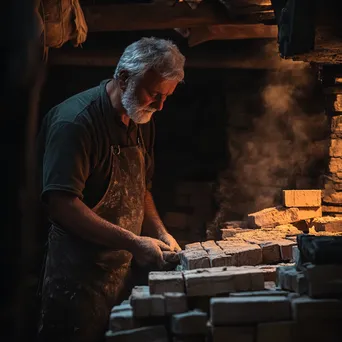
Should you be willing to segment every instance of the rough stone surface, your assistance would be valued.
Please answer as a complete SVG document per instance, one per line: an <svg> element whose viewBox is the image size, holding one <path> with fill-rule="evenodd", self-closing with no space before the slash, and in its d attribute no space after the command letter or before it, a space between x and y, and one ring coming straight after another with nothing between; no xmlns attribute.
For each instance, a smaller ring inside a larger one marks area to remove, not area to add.
<svg viewBox="0 0 342 342"><path fill-rule="evenodd" d="M229 267L221 267L199 270L185 271L184 274L187 296L212 296L220 294L242 291L262 290L264 287L264 277L262 271L252 267L236 267L233 266Z"/></svg>
<svg viewBox="0 0 342 342"><path fill-rule="evenodd" d="M338 116L333 116L331 119L331 131L334 133L342 133L342 115L336 115Z"/></svg>
<svg viewBox="0 0 342 342"><path fill-rule="evenodd" d="M292 342L294 339L294 330L295 324L291 321L283 321L281 322L261 323L257 325L256 342Z"/></svg>
<svg viewBox="0 0 342 342"><path fill-rule="evenodd" d="M293 317L296 321L302 322L315 321L340 321L342 316L342 301L337 299L315 299L308 297L304 296L292 300L291 302Z"/></svg>
<svg viewBox="0 0 342 342"><path fill-rule="evenodd" d="M189 311L185 313L175 314L172 316L171 329L172 333L178 335L203 335L207 333L207 314L201 311L197 310L192 310L194 311Z"/></svg>
<svg viewBox="0 0 342 342"><path fill-rule="evenodd" d="M285 266L283 267L279 267L277 270L277 283L282 289L295 292L301 294L307 293L308 289L308 284L304 274L296 270L295 266Z"/></svg>
<svg viewBox="0 0 342 342"><path fill-rule="evenodd" d="M182 252L181 252L180 256L182 268L187 270L210 267L210 263L208 253L203 249L201 250L192 250L188 251L186 250Z"/></svg>
<svg viewBox="0 0 342 342"><path fill-rule="evenodd" d="M321 201L322 191L320 190L283 190L283 198L284 206L287 207L320 207L321 205Z"/></svg>
<svg viewBox="0 0 342 342"><path fill-rule="evenodd" d="M174 271L167 272L149 272L149 287L151 294L162 294L166 292L179 292L184 293L185 288L184 287L184 281L183 277L182 272Z"/></svg>
<svg viewBox="0 0 342 342"><path fill-rule="evenodd" d="M331 214L332 213L337 213L342 214L342 206L340 206L334 205L336 206L330 205L323 205L322 207L322 211L325 213Z"/></svg>
<svg viewBox="0 0 342 342"><path fill-rule="evenodd" d="M128 303L121 304L113 307L111 311L112 312L117 312L129 310L132 310L132 307L128 300Z"/></svg>
<svg viewBox="0 0 342 342"><path fill-rule="evenodd" d="M167 315L186 312L188 310L188 306L187 297L184 293L170 292L168 292L164 294L165 300L165 312Z"/></svg>
<svg viewBox="0 0 342 342"><path fill-rule="evenodd" d="M224 239L228 238L233 237L240 234L240 233L244 233L252 231L252 229L240 228L223 228L222 230L221 228L222 235L222 239Z"/></svg>
<svg viewBox="0 0 342 342"><path fill-rule="evenodd" d="M276 242L264 242L266 243L261 243L260 246L262 250L262 263L267 264L277 263L281 261L280 247L279 246Z"/></svg>
<svg viewBox="0 0 342 342"><path fill-rule="evenodd" d="M212 338L212 342L248 342L254 342L255 331L255 327L251 326L231 326L227 327L213 327L211 328Z"/></svg>
<svg viewBox="0 0 342 342"><path fill-rule="evenodd" d="M134 342L138 341L159 342L168 342L168 337L167 332L164 326L152 326L150 327L143 327L135 329L128 330L116 332L114 333L110 331L106 333L106 342Z"/></svg>
<svg viewBox="0 0 342 342"><path fill-rule="evenodd" d="M252 323L267 322L287 320L291 319L290 302L285 296L262 296L258 297L233 297L211 298L211 321L213 325L247 324Z"/></svg>
<svg viewBox="0 0 342 342"><path fill-rule="evenodd" d="M233 260L232 256L228 255L226 255L221 249L221 253L215 254L210 254L208 255L210 263L210 267L218 267L229 266L233 266Z"/></svg>
<svg viewBox="0 0 342 342"><path fill-rule="evenodd" d="M334 191L325 191L324 197L323 199L325 203L338 204L336 205L342 204L342 192Z"/></svg>
<svg viewBox="0 0 342 342"><path fill-rule="evenodd" d="M226 255L230 255L231 259L232 265L238 266L251 265L259 265L262 261L262 253L261 249L258 245L254 245L238 239L236 240L232 238L228 240L218 241L217 243L223 250Z"/></svg>

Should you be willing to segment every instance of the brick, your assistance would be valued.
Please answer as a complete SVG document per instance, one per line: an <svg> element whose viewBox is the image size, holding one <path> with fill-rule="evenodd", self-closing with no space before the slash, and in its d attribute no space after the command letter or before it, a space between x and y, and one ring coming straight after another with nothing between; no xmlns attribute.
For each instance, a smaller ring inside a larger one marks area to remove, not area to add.
<svg viewBox="0 0 342 342"><path fill-rule="evenodd" d="M342 115L337 115L339 116L333 116L331 119L331 131L334 133L342 133Z"/></svg>
<svg viewBox="0 0 342 342"><path fill-rule="evenodd" d="M238 266L251 265L251 266L260 264L262 261L262 253L261 248L257 245L248 243L242 240L236 240L231 239L227 240L219 241L216 243L222 248L226 255L230 255L232 257L231 261L233 265Z"/></svg>
<svg viewBox="0 0 342 342"><path fill-rule="evenodd" d="M165 307L164 298L162 295L155 294L151 295L147 295L131 296L131 303L133 311L133 315L138 318L153 317L160 317L165 316Z"/></svg>
<svg viewBox="0 0 342 342"><path fill-rule="evenodd" d="M321 201L322 191L320 190L283 190L283 203L285 207L320 207L321 205Z"/></svg>
<svg viewBox="0 0 342 342"><path fill-rule="evenodd" d="M262 296L258 297L233 297L211 298L211 321L213 325L247 324L252 323L266 322L288 320L291 318L290 303L286 297L282 296Z"/></svg>
<svg viewBox="0 0 342 342"><path fill-rule="evenodd" d="M280 239L275 242L278 244L280 248L280 252L281 260L284 261L292 261L293 259L293 247L297 245L293 241L282 239Z"/></svg>
<svg viewBox="0 0 342 342"><path fill-rule="evenodd" d="M228 229L231 228L236 228L240 229L243 228L247 228L247 222L245 221L227 221L222 224L223 227Z"/></svg>
<svg viewBox="0 0 342 342"><path fill-rule="evenodd" d="M236 267L233 266L229 267L221 267L199 270L185 271L184 274L187 296L210 296L232 292L243 291L260 290L264 288L264 281L263 272L253 267Z"/></svg>
<svg viewBox="0 0 342 342"><path fill-rule="evenodd" d="M329 150L329 155L332 157L342 157L342 139L331 139L331 142Z"/></svg>
<svg viewBox="0 0 342 342"><path fill-rule="evenodd" d="M304 275L300 272L296 270L295 266L287 266L283 267L279 267L277 270L277 283L282 289L290 291L293 291L300 294L307 293L308 289L308 286L307 281Z"/></svg>
<svg viewBox="0 0 342 342"><path fill-rule="evenodd" d="M246 297L265 296L286 296L290 293L289 292L281 290L263 290L259 291L254 291L238 292L232 293L228 296L233 297Z"/></svg>
<svg viewBox="0 0 342 342"><path fill-rule="evenodd" d="M314 219L312 223L314 227L314 228L317 232L321 231L334 232L342 232L342 218L339 217L325 216L324 217L316 219Z"/></svg>
<svg viewBox="0 0 342 342"><path fill-rule="evenodd" d="M297 245L293 245L295 246L292 246L292 250L293 260L295 264L297 269L298 269L301 263L300 256L300 252Z"/></svg>
<svg viewBox="0 0 342 342"><path fill-rule="evenodd" d="M273 242L264 242L266 243L261 243L260 246L262 250L262 263L266 264L277 263L281 261L282 259L281 260L280 248L278 244Z"/></svg>
<svg viewBox="0 0 342 342"><path fill-rule="evenodd" d="M273 227L281 225L295 222L308 219L322 216L322 212L321 207L295 208L274 207L272 208L268 208L248 215L248 222L249 228Z"/></svg>
<svg viewBox="0 0 342 342"><path fill-rule="evenodd" d="M232 237L239 236L242 234L248 233L249 232L253 232L254 230L255 229L239 228L225 228L221 229L221 235L223 240L228 239Z"/></svg>
<svg viewBox="0 0 342 342"><path fill-rule="evenodd" d="M333 173L341 172L342 170L342 158L332 158L334 157L330 158L328 165L329 168L329 172L335 174Z"/></svg>
<svg viewBox="0 0 342 342"><path fill-rule="evenodd" d="M275 342L273 341L282 342L293 342L294 336L294 330L295 326L294 322L288 321L281 321L283 322L262 323L258 324L257 329L256 338L256 342Z"/></svg>
<svg viewBox="0 0 342 342"><path fill-rule="evenodd" d="M200 242L193 242L195 243L186 244L185 246L185 250L203 250L203 248Z"/></svg>
<svg viewBox="0 0 342 342"><path fill-rule="evenodd" d="M208 268L210 267L210 263L209 259L208 254L205 250L192 250L188 251L186 250L180 253L181 264L183 267L183 269L188 270L202 268Z"/></svg>
<svg viewBox="0 0 342 342"><path fill-rule="evenodd" d="M279 225L272 229L272 231L281 232L283 236L281 237L297 236L295 235L301 234L304 232L293 224L286 224L284 225ZM306 224L305 226L305 231L306 229Z"/></svg>
<svg viewBox="0 0 342 342"><path fill-rule="evenodd" d="M342 203L342 192L334 191L326 191L324 196L323 201L326 203L336 204L338 205Z"/></svg>
<svg viewBox="0 0 342 342"><path fill-rule="evenodd" d="M294 264L293 263L289 263L285 264L286 263L280 263L282 264L272 265L259 265L255 266L255 267L263 272L265 282L270 281L276 281L277 277L276 273L278 268L285 266L294 266Z"/></svg>
<svg viewBox="0 0 342 342"><path fill-rule="evenodd" d="M203 249L208 253L214 253L214 254L218 252L222 252L222 249L218 246L214 240L208 240L201 243Z"/></svg>
<svg viewBox="0 0 342 342"><path fill-rule="evenodd" d="M184 281L183 277L182 272L174 271L170 271L166 272L150 272L148 281L151 294L162 294L166 292L179 292L184 293L185 290L184 285Z"/></svg>
<svg viewBox="0 0 342 342"><path fill-rule="evenodd" d="M321 321L340 321L342 314L342 301L337 299L314 299L306 296L304 297L300 297L292 300L291 304L293 315L294 320L301 322L314 321L316 320Z"/></svg>
<svg viewBox="0 0 342 342"><path fill-rule="evenodd" d="M305 264L303 272L308 282L308 296L315 298L327 298L340 297L342 294L342 265L321 265Z"/></svg>
<svg viewBox="0 0 342 342"><path fill-rule="evenodd" d="M207 314L198 310L192 310L194 311L189 311L185 313L175 314L172 317L171 326L171 330L173 334L180 335L205 335L207 332Z"/></svg>
<svg viewBox="0 0 342 342"><path fill-rule="evenodd" d="M222 251L221 253L215 254L209 254L208 257L209 257L210 267L218 267L229 266L233 266L233 260L232 256L228 255L227 255Z"/></svg>
<svg viewBox="0 0 342 342"><path fill-rule="evenodd" d="M107 331L106 336L106 342L134 342L138 341L161 342L168 342L168 337L167 332L164 326L153 326L149 327L144 327L122 331L116 332Z"/></svg>
<svg viewBox="0 0 342 342"><path fill-rule="evenodd" d="M294 329L294 341L301 341L305 342L310 341L317 342L322 341L337 342L342 340L342 330L340 324L326 322L322 322L318 321L313 322L303 322L295 324Z"/></svg>
<svg viewBox="0 0 342 342"><path fill-rule="evenodd" d="M123 330L127 330L136 328L140 327L140 326L139 322L135 319L134 318L132 309L125 309L127 310L117 311L111 312L109 320L109 326L110 330L114 332Z"/></svg>
<svg viewBox="0 0 342 342"><path fill-rule="evenodd" d="M164 294L165 300L165 311L167 315L179 313L182 313L188 311L188 304L186 295L184 293L174 292L167 292Z"/></svg>
<svg viewBox="0 0 342 342"><path fill-rule="evenodd" d="M132 310L132 306L130 304L128 300L128 303L121 304L113 307L111 310L111 312L117 312L129 310Z"/></svg>
<svg viewBox="0 0 342 342"><path fill-rule="evenodd" d="M256 329L252 326L243 326L215 327L215 326L211 328L212 338L212 342L227 342L225 341L234 342L254 342L255 330Z"/></svg>
<svg viewBox="0 0 342 342"><path fill-rule="evenodd" d="M342 206L340 206L334 205L336 206L330 205L323 205L322 208L323 213L342 213Z"/></svg>

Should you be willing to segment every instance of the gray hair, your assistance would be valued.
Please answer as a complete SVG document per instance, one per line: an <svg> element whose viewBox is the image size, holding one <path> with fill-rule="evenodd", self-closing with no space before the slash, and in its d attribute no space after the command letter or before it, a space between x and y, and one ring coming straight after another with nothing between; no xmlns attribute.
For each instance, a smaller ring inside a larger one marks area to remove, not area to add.
<svg viewBox="0 0 342 342"><path fill-rule="evenodd" d="M180 52L177 46L168 40L151 37L152 38L143 38L129 45L124 51L117 65L114 75L114 79L118 79L119 73L123 70L128 71L129 75L140 77L150 70L154 70L158 72L160 76L168 80L174 80L181 82L184 77L184 69L185 57Z"/></svg>

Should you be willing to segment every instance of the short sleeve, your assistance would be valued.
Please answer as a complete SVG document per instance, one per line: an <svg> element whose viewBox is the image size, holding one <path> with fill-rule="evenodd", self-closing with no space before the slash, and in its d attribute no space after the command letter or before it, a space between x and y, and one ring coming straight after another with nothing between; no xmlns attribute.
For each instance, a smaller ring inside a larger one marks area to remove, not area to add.
<svg viewBox="0 0 342 342"><path fill-rule="evenodd" d="M76 195L83 200L83 192L90 170L90 137L85 127L79 124L67 122L59 122L54 124L47 129L43 159L42 172L43 177L42 182L42 199L44 202L47 192L54 190L65 191Z"/></svg>

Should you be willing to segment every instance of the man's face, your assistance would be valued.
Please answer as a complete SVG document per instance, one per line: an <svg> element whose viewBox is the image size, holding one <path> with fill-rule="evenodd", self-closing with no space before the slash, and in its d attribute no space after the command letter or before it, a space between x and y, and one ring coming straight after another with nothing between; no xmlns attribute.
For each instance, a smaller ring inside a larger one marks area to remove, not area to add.
<svg viewBox="0 0 342 342"><path fill-rule="evenodd" d="M166 80L154 71L147 71L144 76L137 81L133 79L129 79L125 90L123 90L122 97L122 102L123 106L127 112L127 115L136 123L141 124L146 123L151 120L152 114L156 111L160 111L163 107L164 102L168 96L173 94L178 82L174 80Z"/></svg>

